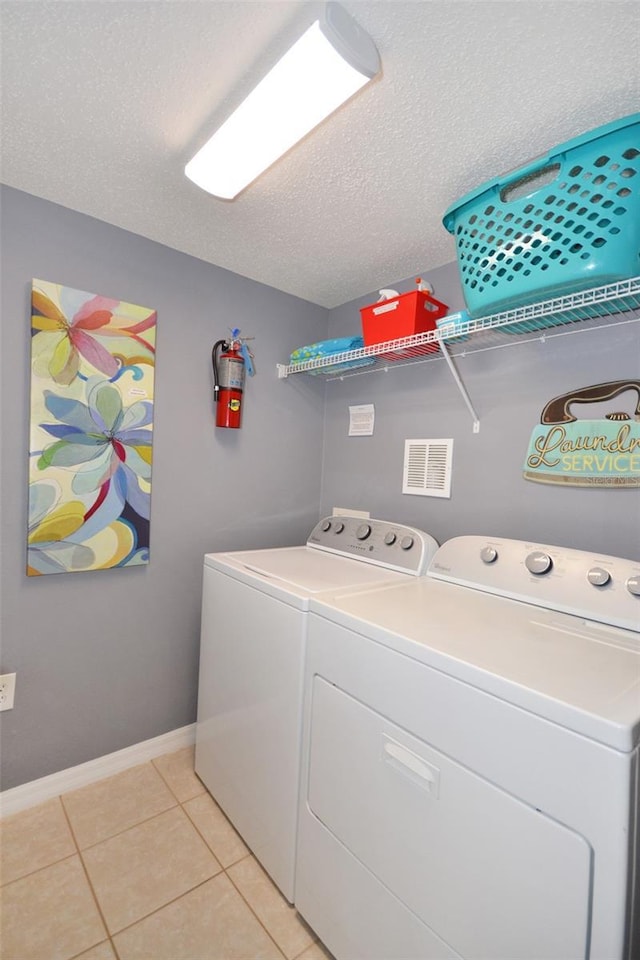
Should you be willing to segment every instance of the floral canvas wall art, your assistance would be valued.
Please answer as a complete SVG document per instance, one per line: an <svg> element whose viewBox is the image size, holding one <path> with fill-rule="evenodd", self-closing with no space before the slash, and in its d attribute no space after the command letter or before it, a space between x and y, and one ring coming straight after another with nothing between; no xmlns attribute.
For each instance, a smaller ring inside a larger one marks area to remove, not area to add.
<svg viewBox="0 0 640 960"><path fill-rule="evenodd" d="M31 393L28 546L27 572L29 576L107 569L148 563L152 457L156 314L154 310L44 281L32 281Z"/></svg>

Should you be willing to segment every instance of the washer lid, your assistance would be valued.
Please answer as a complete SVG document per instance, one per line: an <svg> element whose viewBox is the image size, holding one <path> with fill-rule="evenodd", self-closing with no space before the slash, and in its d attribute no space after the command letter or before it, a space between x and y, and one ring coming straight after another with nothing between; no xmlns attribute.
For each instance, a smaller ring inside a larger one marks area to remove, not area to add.
<svg viewBox="0 0 640 960"><path fill-rule="evenodd" d="M406 581L407 575L356 560L302 546L237 552L222 554L207 554L204 559L205 567L211 567L285 601L306 609L310 598L328 591L338 591L344 588L369 588L376 584L397 584Z"/></svg>
<svg viewBox="0 0 640 960"><path fill-rule="evenodd" d="M640 634L460 586L428 579L417 579L383 589L343 595L330 594L310 602L311 611L522 708L621 751L630 751L640 740Z"/></svg>

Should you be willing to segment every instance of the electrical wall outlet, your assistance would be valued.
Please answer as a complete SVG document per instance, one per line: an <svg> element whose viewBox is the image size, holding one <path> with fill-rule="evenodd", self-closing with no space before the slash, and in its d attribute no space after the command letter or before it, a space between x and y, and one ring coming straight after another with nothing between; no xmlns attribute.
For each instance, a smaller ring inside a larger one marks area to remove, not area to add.
<svg viewBox="0 0 640 960"><path fill-rule="evenodd" d="M0 711L13 709L14 703L16 676L16 672L10 674L0 675Z"/></svg>

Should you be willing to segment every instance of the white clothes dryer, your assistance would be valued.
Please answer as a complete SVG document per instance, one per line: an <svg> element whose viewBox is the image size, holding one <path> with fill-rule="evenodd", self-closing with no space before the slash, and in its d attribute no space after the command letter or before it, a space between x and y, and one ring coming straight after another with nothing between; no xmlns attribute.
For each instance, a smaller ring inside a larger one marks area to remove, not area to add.
<svg viewBox="0 0 640 960"><path fill-rule="evenodd" d="M428 533L401 524L338 515L319 521L304 546L205 555L204 563L199 687L195 771L288 900L293 902L302 715L303 674L309 601L323 592L395 584L423 575L438 545Z"/></svg>
<svg viewBox="0 0 640 960"><path fill-rule="evenodd" d="M640 564L606 556L518 541L461 536L440 546L425 578L389 588L324 596L311 602L305 680L305 703L295 899L297 908L338 960L636 960L640 956L639 901Z"/></svg>

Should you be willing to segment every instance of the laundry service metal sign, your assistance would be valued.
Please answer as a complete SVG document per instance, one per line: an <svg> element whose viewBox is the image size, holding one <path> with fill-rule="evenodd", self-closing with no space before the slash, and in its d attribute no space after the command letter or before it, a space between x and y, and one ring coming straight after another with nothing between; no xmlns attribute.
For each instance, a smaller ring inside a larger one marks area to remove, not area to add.
<svg viewBox="0 0 640 960"><path fill-rule="evenodd" d="M524 468L525 479L537 482L581 486L640 487L640 380L620 380L586 387L553 399L543 409L540 423L532 432ZM580 420L577 415L578 407L581 413L586 413L586 418Z"/></svg>

